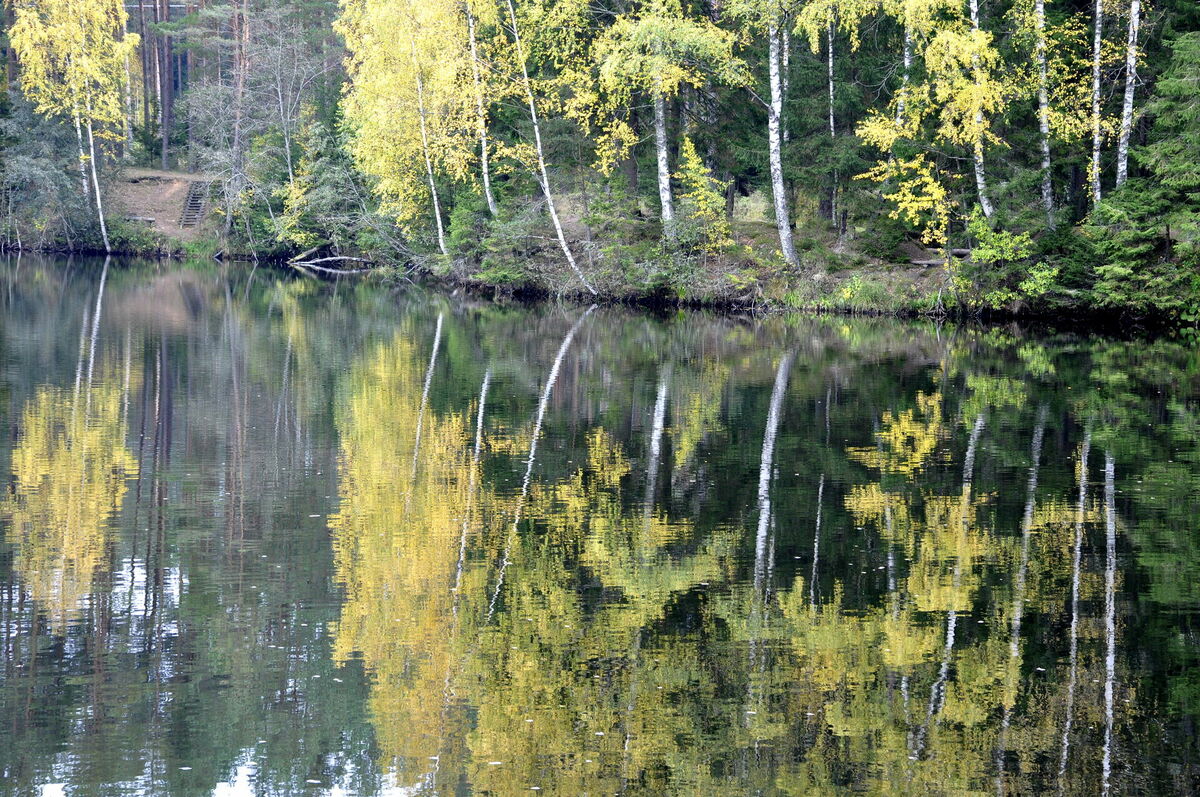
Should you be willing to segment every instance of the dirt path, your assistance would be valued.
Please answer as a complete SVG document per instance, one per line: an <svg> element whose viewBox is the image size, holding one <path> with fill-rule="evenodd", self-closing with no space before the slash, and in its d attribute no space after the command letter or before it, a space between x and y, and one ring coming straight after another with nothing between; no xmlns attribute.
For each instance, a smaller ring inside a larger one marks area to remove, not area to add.
<svg viewBox="0 0 1200 797"><path fill-rule="evenodd" d="M197 181L212 181L207 175L133 167L123 168L119 181L114 184L111 207L114 215L146 224L162 235L177 241L186 242L200 238L204 225L181 227L179 223L190 183Z"/></svg>

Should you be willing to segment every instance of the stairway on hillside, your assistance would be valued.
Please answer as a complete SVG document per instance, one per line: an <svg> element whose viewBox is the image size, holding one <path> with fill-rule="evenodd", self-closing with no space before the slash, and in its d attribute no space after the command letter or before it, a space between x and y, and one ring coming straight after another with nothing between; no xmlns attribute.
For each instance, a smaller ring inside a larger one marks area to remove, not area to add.
<svg viewBox="0 0 1200 797"><path fill-rule="evenodd" d="M198 226L207 214L211 182L205 181L191 181L179 222L181 228Z"/></svg>

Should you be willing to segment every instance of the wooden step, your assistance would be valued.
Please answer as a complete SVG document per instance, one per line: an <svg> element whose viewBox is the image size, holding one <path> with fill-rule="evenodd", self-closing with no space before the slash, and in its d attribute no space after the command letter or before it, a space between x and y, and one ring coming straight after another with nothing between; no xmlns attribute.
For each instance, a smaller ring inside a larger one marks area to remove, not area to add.
<svg viewBox="0 0 1200 797"><path fill-rule="evenodd" d="M188 191L179 222L179 227L189 227L199 225L207 213L208 201L211 183L207 181L192 181L189 185Z"/></svg>

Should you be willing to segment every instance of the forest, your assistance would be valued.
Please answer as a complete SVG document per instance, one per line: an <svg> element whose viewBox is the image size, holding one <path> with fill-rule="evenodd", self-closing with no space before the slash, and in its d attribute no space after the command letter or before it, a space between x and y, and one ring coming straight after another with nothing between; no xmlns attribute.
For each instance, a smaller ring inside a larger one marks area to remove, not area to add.
<svg viewBox="0 0 1200 797"><path fill-rule="evenodd" d="M0 102L0 245L10 250L186 254L321 263L336 270L366 264L394 277L418 274L499 290L783 307L931 313L1103 313L1196 326L1200 310L1200 7L1191 0L531 0L7 0L4 9L5 92ZM132 168L204 175L210 210L201 236L173 243L118 208Z"/></svg>

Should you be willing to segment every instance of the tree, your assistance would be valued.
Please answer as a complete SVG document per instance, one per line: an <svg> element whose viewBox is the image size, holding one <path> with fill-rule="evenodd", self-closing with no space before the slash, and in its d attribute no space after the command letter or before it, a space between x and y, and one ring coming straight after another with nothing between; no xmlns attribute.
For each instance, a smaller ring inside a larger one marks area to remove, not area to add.
<svg viewBox="0 0 1200 797"><path fill-rule="evenodd" d="M602 168L609 168L626 155L636 136L627 122L635 91L650 94L653 107L655 147L660 213L664 238L673 239L675 212L672 191L666 104L686 86L701 88L711 81L734 85L745 85L744 63L733 55L734 35L722 30L707 18L688 19L677 0L652 0L637 11L621 15L595 44L595 55L599 71L599 82L607 112L606 136L614 146L601 152Z"/></svg>
<svg viewBox="0 0 1200 797"><path fill-rule="evenodd" d="M345 5L337 24L348 46L347 70L350 81L345 100L345 117L353 132L350 148L360 169L373 178L384 209L409 228L426 206L431 210L441 253L447 254L438 173L463 176L471 156L465 131L472 128L474 90L465 85L462 66L470 60L467 50L468 37L457 1L390 3L377 0L355 0Z"/></svg>
<svg viewBox="0 0 1200 797"><path fill-rule="evenodd" d="M115 35L127 27L127 15L123 3L112 0L87 0L81 3L64 0L15 0L10 39L21 65L21 88L39 112L70 119L75 126L81 175L86 193L89 179L105 251L111 251L97 169L97 161L101 154L95 139L120 140L124 126L124 93L126 60L136 50L139 40L135 34ZM86 133L86 153L83 133L85 129Z"/></svg>

